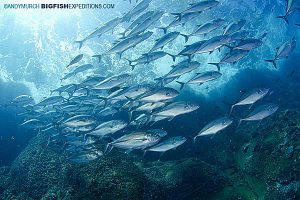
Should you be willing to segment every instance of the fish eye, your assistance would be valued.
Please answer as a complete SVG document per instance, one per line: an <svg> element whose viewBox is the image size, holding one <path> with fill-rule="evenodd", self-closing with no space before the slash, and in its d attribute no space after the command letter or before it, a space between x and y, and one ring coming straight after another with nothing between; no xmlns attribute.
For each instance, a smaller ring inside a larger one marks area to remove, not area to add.
<svg viewBox="0 0 300 200"><path fill-rule="evenodd" d="M166 96L170 96L170 93L168 92L167 91Z"/></svg>

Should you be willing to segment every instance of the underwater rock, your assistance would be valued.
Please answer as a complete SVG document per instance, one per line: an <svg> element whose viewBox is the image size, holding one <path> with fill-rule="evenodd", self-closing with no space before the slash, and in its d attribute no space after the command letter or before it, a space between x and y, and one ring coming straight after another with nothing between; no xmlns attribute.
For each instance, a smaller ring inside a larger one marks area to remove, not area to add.
<svg viewBox="0 0 300 200"><path fill-rule="evenodd" d="M243 147L237 152L235 157L236 159L238 170L237 169L238 174L244 174L243 177L250 175L256 178L262 185L263 192L257 192L255 193L263 199L299 199L299 189L296 189L294 182L300 180L299 161L299 152L295 151L294 147L298 141L290 139L295 132L299 132L300 128L296 125L300 122L300 112L292 109L292 111L282 112L270 119L265 121L263 124L256 128L245 126L239 130L239 134L244 134L249 135L249 149L245 154ZM243 182L247 182L247 188L256 188L256 186L249 183L245 177ZM254 132L258 136L254 138L251 138ZM293 189L288 189L290 185Z"/></svg>
<svg viewBox="0 0 300 200"><path fill-rule="evenodd" d="M145 198L148 199L168 199L172 200L181 199L199 199L200 196L202 200L203 199L209 199L209 196L222 189L225 184L227 180L226 179L220 170L216 167L194 158L189 158L177 161L160 162L160 161L144 164L146 165L141 164L141 168L149 179L153 183L156 183L151 186L155 188L151 190L156 191L156 198L152 194L151 198ZM160 195L159 188L163 188L164 189Z"/></svg>
<svg viewBox="0 0 300 200"><path fill-rule="evenodd" d="M0 186L3 199L18 199L18 195L27 196L19 199L41 199L45 200L52 199L103 199L107 200L112 199L126 199L125 197L132 199L141 199L144 192L144 184L146 180L143 174L131 160L129 156L127 156L122 153L114 152L102 159L99 159L83 165L70 163L63 154L54 151L46 147L45 141L45 136L38 135L30 143L14 162L10 168L5 182L1 179Z"/></svg>

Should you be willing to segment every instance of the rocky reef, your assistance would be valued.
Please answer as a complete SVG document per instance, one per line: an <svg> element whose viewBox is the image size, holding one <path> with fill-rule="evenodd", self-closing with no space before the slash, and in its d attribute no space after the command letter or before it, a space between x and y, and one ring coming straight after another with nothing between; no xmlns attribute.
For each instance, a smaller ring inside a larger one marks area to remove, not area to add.
<svg viewBox="0 0 300 200"><path fill-rule="evenodd" d="M175 161L148 161L113 150L110 154L104 156L87 164L75 164L71 162L60 152L47 147L45 135L38 134L11 165L0 169L0 198L5 200L26 199L60 200L77 199L99 199L108 200L112 199L149 200L171 199L206 200L229 200L233 199L258 200L291 200L300 198L300 111L293 110L281 112L259 125L255 123L244 123L237 130L233 129L231 133L221 133L216 136L215 140L205 141L209 147L196 149L197 154L191 151L186 157Z"/></svg>

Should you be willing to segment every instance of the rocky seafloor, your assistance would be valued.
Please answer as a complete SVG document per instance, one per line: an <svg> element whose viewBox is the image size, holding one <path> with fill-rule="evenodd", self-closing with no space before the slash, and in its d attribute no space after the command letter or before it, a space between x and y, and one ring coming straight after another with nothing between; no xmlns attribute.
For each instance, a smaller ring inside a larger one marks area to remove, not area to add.
<svg viewBox="0 0 300 200"><path fill-rule="evenodd" d="M235 131L218 134L215 140L208 142L206 146L199 144L199 148L192 150L183 158L179 160L155 161L148 161L114 150L109 154L87 164L74 164L67 160L64 155L46 146L45 141L45 136L38 134L29 144L10 166L0 168L0 198L7 200L51 199L64 200L74 199L121 200L181 200L185 199L192 200L230 200L234 199L249 200L285 200L300 199L300 111L292 110L278 113L258 125L254 123L244 123Z"/></svg>

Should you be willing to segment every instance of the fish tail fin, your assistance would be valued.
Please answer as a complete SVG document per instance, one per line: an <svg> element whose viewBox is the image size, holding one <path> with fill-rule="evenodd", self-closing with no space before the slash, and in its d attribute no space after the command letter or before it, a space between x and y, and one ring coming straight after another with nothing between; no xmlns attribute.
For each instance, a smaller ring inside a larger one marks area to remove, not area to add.
<svg viewBox="0 0 300 200"><path fill-rule="evenodd" d="M108 98L100 96L98 96L98 98L103 100L104 102L104 107L106 107L108 103Z"/></svg>
<svg viewBox="0 0 300 200"><path fill-rule="evenodd" d="M234 47L231 46L227 44L223 45L231 50L229 51L231 52L232 51Z"/></svg>
<svg viewBox="0 0 300 200"><path fill-rule="evenodd" d="M131 98L127 96L126 97L125 95L126 99L128 99L130 103L129 108L129 110L131 110L133 106L134 99Z"/></svg>
<svg viewBox="0 0 300 200"><path fill-rule="evenodd" d="M131 64L134 62L126 58L123 58L128 61L130 66L131 66L133 72L133 70L134 70L136 65Z"/></svg>
<svg viewBox="0 0 300 200"><path fill-rule="evenodd" d="M230 109L229 115L231 115L232 112L235 106L236 105L232 105Z"/></svg>
<svg viewBox="0 0 300 200"><path fill-rule="evenodd" d="M282 19L288 24L289 24L288 17L289 16L286 15L282 16L277 16L276 18Z"/></svg>
<svg viewBox="0 0 300 200"><path fill-rule="evenodd" d="M260 38L261 40L265 38L267 36L267 32L265 32Z"/></svg>
<svg viewBox="0 0 300 200"><path fill-rule="evenodd" d="M236 128L236 129L239 128L239 127L241 124L243 120L244 119L240 119Z"/></svg>
<svg viewBox="0 0 300 200"><path fill-rule="evenodd" d="M196 140L198 136L195 136L193 139L193 144L197 143L196 142Z"/></svg>
<svg viewBox="0 0 300 200"><path fill-rule="evenodd" d="M113 148L114 147L110 144L112 143L108 143L105 148L104 153L105 154L110 153Z"/></svg>
<svg viewBox="0 0 300 200"><path fill-rule="evenodd" d="M129 110L128 112L129 118L129 123L132 119L132 116L134 111Z"/></svg>
<svg viewBox="0 0 300 200"><path fill-rule="evenodd" d="M99 55L94 55L91 57L98 58L99 64L101 61L102 55L98 54Z"/></svg>
<svg viewBox="0 0 300 200"><path fill-rule="evenodd" d="M181 13L171 13L171 15L173 15L179 18L177 19L180 21L181 21L182 15Z"/></svg>
<svg viewBox="0 0 300 200"><path fill-rule="evenodd" d="M166 53L171 57L172 57L173 62L175 62L176 58L176 55L173 55L169 53Z"/></svg>
<svg viewBox="0 0 300 200"><path fill-rule="evenodd" d="M164 34L168 33L167 32L167 27L156 27L159 29L163 30Z"/></svg>
<svg viewBox="0 0 300 200"><path fill-rule="evenodd" d="M218 69L219 72L220 70L220 63L207 63L211 65L215 65Z"/></svg>
<svg viewBox="0 0 300 200"><path fill-rule="evenodd" d="M180 89L181 91L186 83L179 81L175 81L180 84Z"/></svg>
<svg viewBox="0 0 300 200"><path fill-rule="evenodd" d="M188 42L190 36L189 35L181 34L179 34L185 38L185 42Z"/></svg>
<svg viewBox="0 0 300 200"><path fill-rule="evenodd" d="M147 152L147 150L144 150L143 153L143 158L144 158Z"/></svg>
<svg viewBox="0 0 300 200"><path fill-rule="evenodd" d="M153 80L158 81L158 85L159 84L162 86L164 83L164 78L162 77L158 77L160 78L156 78Z"/></svg>
<svg viewBox="0 0 300 200"><path fill-rule="evenodd" d="M264 61L272 63L275 68L277 69L277 65L275 61L276 60L266 60Z"/></svg>
<svg viewBox="0 0 300 200"><path fill-rule="evenodd" d="M81 49L83 45L84 41L85 40L80 40L82 41L76 41L74 42L79 44L79 49Z"/></svg>

